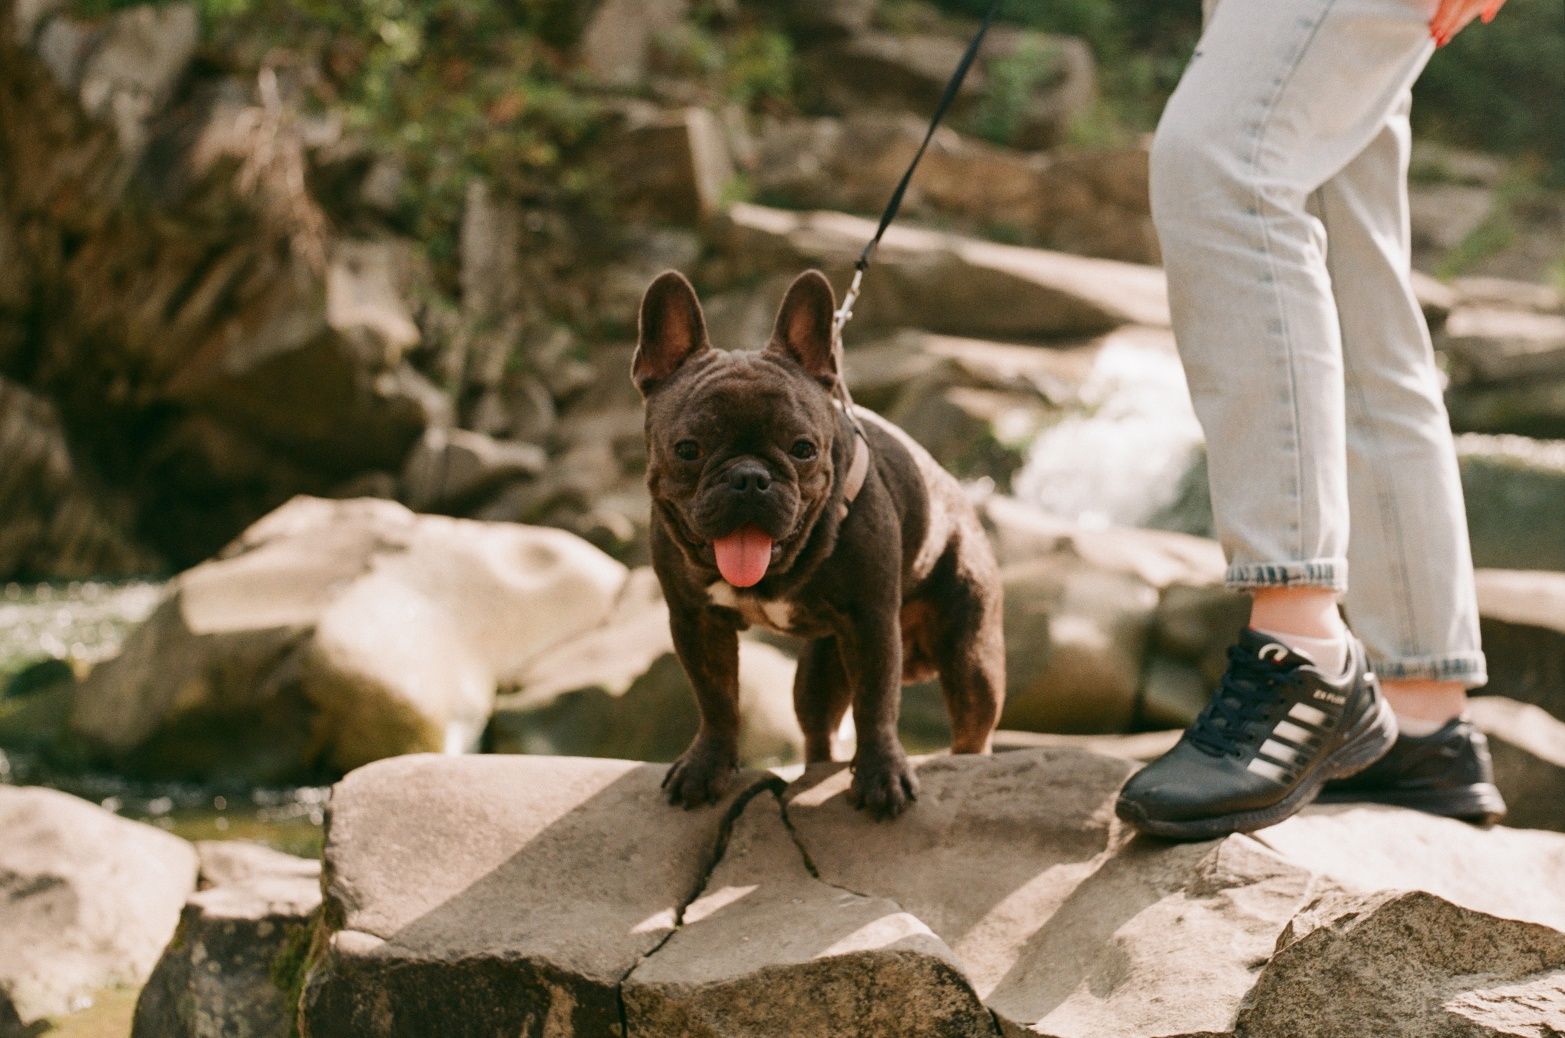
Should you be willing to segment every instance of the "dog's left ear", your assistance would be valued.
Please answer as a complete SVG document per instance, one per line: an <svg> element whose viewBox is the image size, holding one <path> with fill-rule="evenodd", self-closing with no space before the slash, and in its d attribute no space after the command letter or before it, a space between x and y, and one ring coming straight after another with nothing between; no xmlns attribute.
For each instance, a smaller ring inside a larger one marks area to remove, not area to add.
<svg viewBox="0 0 1565 1038"><path fill-rule="evenodd" d="M768 351L781 353L793 359L809 374L827 386L833 385L839 376L833 346L833 329L836 307L834 292L828 279L819 270L810 270L799 276L791 285L780 308Z"/></svg>

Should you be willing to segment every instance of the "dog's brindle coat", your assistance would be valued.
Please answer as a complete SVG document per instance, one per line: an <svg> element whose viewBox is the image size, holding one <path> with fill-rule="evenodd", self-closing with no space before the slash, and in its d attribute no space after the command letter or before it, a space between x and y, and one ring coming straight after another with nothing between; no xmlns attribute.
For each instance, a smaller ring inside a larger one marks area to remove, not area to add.
<svg viewBox="0 0 1565 1038"><path fill-rule="evenodd" d="M643 298L633 378L645 397L653 563L669 605L673 643L698 698L702 722L693 742L664 779L669 801L689 807L718 801L738 763L738 631L755 623L807 639L796 673L794 699L809 762L830 761L832 738L850 704L858 736L850 799L879 818L898 815L916 795L917 784L897 735L901 683L939 678L952 725L954 753L988 753L1004 691L1001 591L995 560L973 508L954 479L900 429L859 409L871 462L861 490L845 510L845 482L858 441L853 425L832 395L839 375L831 343L835 298L825 277L813 270L799 277L786 294L770 343L760 352L727 352L711 347L695 290L678 272L659 276ZM759 583L743 590L723 581L712 543L749 524L773 539L770 563Z"/></svg>

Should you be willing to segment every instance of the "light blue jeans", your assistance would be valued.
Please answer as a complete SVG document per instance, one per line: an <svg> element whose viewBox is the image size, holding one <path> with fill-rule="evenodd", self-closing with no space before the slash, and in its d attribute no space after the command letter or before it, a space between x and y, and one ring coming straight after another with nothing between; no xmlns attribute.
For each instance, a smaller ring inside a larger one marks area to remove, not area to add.
<svg viewBox="0 0 1565 1038"><path fill-rule="evenodd" d="M1411 284L1407 188L1410 88L1434 50L1428 28L1434 0L1208 0L1206 32L1159 125L1152 152L1152 207L1169 277L1174 328L1195 409L1206 436L1216 527L1229 561L1228 582L1232 587L1315 586L1343 591L1347 616L1381 676L1485 683L1471 556L1455 451L1427 327Z"/></svg>

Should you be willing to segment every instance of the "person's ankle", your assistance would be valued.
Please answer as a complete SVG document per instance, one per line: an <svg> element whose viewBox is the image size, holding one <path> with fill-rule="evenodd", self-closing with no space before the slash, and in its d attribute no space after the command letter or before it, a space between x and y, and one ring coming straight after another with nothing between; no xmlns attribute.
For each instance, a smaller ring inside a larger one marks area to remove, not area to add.
<svg viewBox="0 0 1565 1038"><path fill-rule="evenodd" d="M1250 625L1253 629L1280 640L1290 648L1309 657L1324 674L1335 679L1346 671L1349 662L1348 633L1337 607L1337 595L1329 590L1312 588L1261 589L1253 597Z"/></svg>
<svg viewBox="0 0 1565 1038"><path fill-rule="evenodd" d="M1456 682L1445 682L1426 679L1382 679L1381 690L1397 718L1400 730L1405 734L1416 738L1432 734L1466 713L1468 701L1465 686Z"/></svg>

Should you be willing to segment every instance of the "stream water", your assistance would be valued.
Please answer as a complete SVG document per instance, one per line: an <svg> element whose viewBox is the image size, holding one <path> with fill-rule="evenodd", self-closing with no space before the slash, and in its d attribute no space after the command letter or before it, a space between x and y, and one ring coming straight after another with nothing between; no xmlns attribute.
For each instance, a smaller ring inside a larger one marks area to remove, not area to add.
<svg viewBox="0 0 1565 1038"><path fill-rule="evenodd" d="M30 751L0 748L0 784L50 786L87 799L119 814L165 828L189 839L245 839L264 843L289 852L313 857L319 850L327 789L314 787L251 790L241 794L214 791L194 784L137 782L114 774L65 771L52 767L43 755ZM23 667L49 657L91 662L116 652L128 631L151 612L162 594L163 585L152 581L117 583L87 581L47 585L0 584L0 691Z"/></svg>

